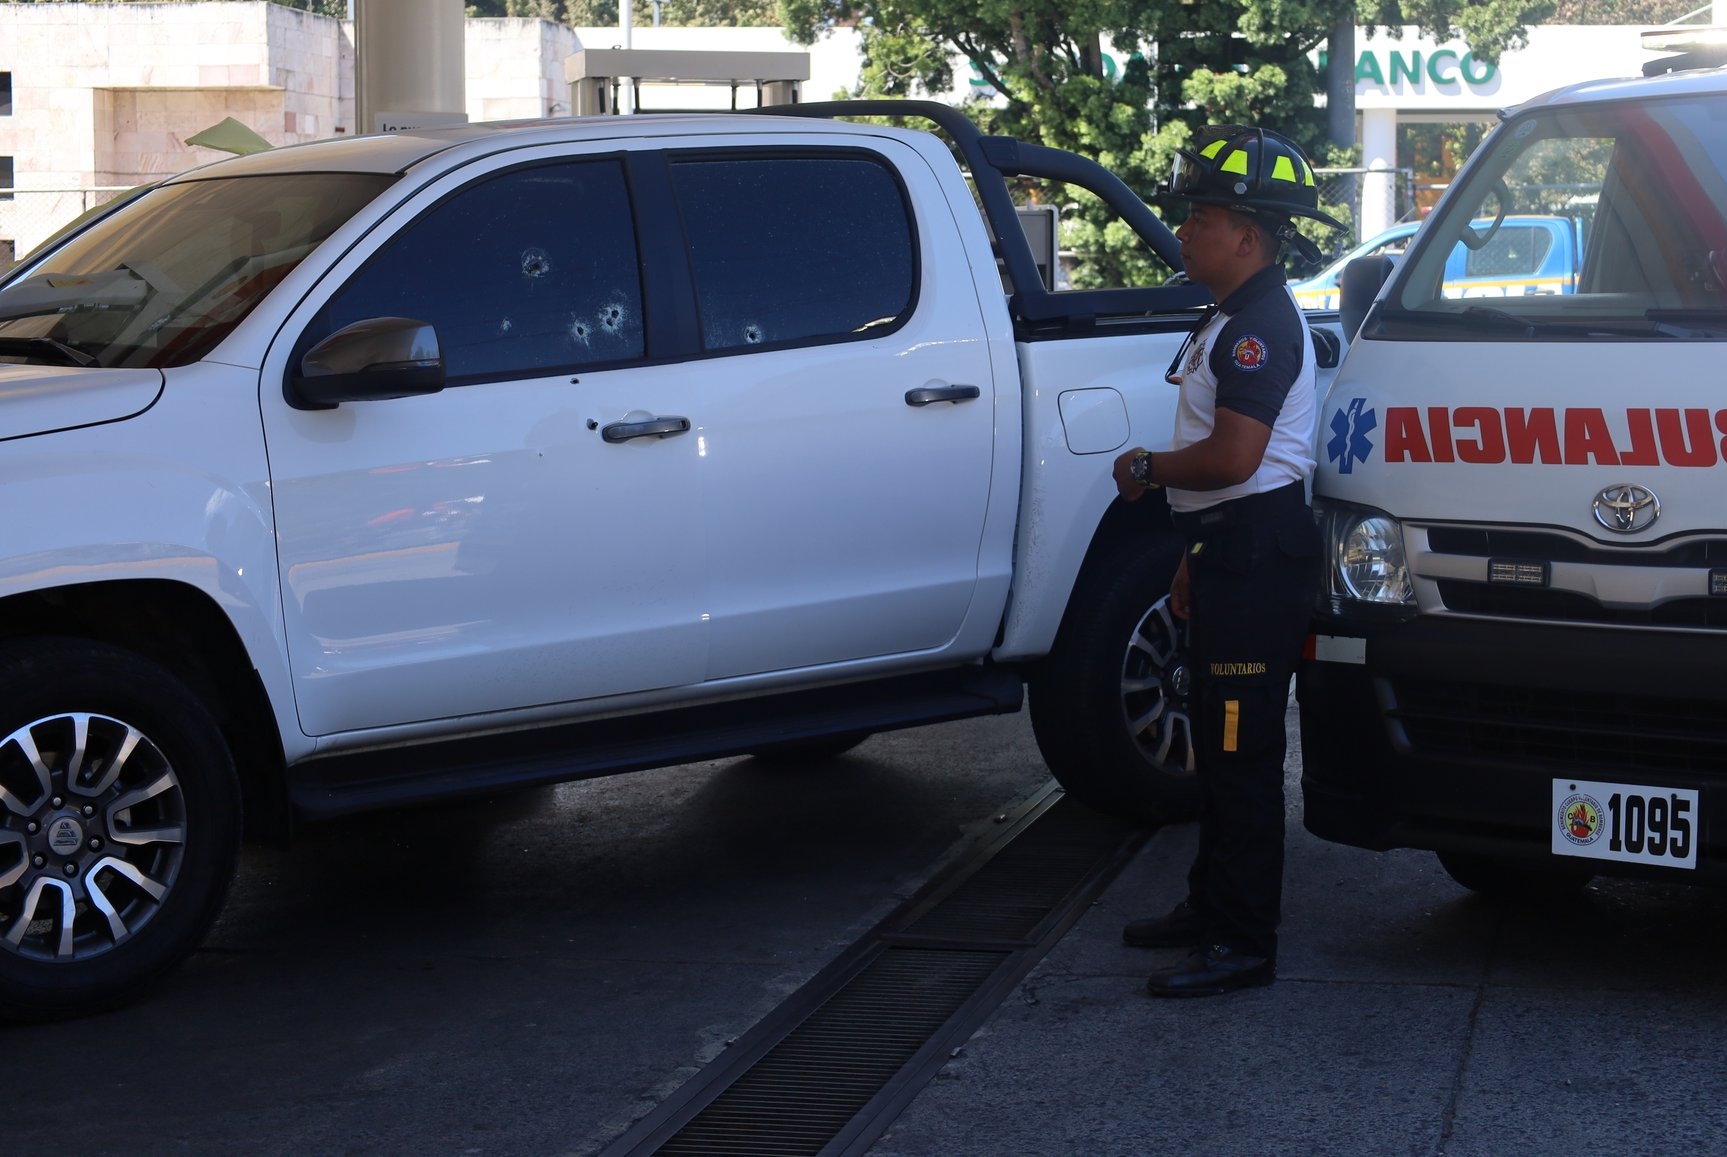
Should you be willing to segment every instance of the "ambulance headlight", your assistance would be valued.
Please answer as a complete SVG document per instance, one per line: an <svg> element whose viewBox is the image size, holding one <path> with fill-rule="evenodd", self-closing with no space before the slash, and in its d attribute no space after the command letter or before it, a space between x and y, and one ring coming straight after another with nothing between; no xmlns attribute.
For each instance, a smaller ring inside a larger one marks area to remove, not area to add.
<svg viewBox="0 0 1727 1157"><path fill-rule="evenodd" d="M1369 508L1343 506L1319 501L1314 504L1328 559L1325 593L1333 606L1344 600L1387 607L1414 607L1413 589L1407 566L1400 523L1388 514Z"/></svg>

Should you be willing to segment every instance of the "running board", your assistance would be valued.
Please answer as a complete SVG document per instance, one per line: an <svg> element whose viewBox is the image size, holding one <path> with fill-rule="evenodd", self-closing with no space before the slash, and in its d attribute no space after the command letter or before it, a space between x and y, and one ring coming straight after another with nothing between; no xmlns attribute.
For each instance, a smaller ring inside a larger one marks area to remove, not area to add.
<svg viewBox="0 0 1727 1157"><path fill-rule="evenodd" d="M409 803L491 794L628 771L744 754L775 746L839 735L875 733L982 715L1016 713L1023 703L1024 685L1018 674L989 666L968 667L596 721L474 735L442 742L346 753L306 761L288 769L288 798L301 818L322 819Z"/></svg>

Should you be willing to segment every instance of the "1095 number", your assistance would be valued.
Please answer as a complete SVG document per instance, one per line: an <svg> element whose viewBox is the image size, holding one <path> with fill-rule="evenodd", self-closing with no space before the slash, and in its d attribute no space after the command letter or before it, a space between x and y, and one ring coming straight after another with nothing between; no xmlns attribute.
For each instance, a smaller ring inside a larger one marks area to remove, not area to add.
<svg viewBox="0 0 1727 1157"><path fill-rule="evenodd" d="M1695 819L1698 809L1698 792L1691 789L1657 788L1635 785L1554 779L1552 849L1553 854L1691 869L1696 868Z"/></svg>

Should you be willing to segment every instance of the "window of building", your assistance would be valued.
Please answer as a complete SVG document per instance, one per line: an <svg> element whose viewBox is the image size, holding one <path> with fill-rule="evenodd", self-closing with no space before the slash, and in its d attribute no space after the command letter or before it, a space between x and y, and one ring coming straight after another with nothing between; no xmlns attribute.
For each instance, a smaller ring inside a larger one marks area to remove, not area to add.
<svg viewBox="0 0 1727 1157"><path fill-rule="evenodd" d="M15 177L14 168L14 158L7 156L0 156L0 200L12 201Z"/></svg>
<svg viewBox="0 0 1727 1157"><path fill-rule="evenodd" d="M563 163L514 170L471 185L411 223L352 279L327 306L317 330L326 334L358 320L382 316L410 317L434 324L450 381L538 376L640 358L644 352L643 311L633 217L620 162L607 160Z"/></svg>
<svg viewBox="0 0 1727 1157"><path fill-rule="evenodd" d="M12 74L8 72L0 72L0 116L9 116L13 114L12 81Z"/></svg>
<svg viewBox="0 0 1727 1157"><path fill-rule="evenodd" d="M684 224L705 349L722 350L875 335L898 325L909 312L915 296L916 266L913 227L902 188L886 166L862 154L854 156L689 157L672 164L673 182Z"/></svg>

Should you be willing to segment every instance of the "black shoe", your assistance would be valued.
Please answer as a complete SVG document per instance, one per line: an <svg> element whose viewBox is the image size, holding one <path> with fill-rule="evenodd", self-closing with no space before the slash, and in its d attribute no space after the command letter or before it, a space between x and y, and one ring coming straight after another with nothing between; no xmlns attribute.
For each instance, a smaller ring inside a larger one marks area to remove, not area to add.
<svg viewBox="0 0 1727 1157"><path fill-rule="evenodd" d="M1204 943L1206 928L1203 915L1184 899L1166 915L1131 921L1123 927L1122 942L1128 946L1146 948L1184 947L1199 947Z"/></svg>
<svg viewBox="0 0 1727 1157"><path fill-rule="evenodd" d="M1221 945L1213 945L1193 952L1179 968L1151 975L1147 983L1148 994L1162 997L1206 996L1223 994L1237 989L1269 985L1275 980L1275 964L1273 959L1238 952Z"/></svg>

